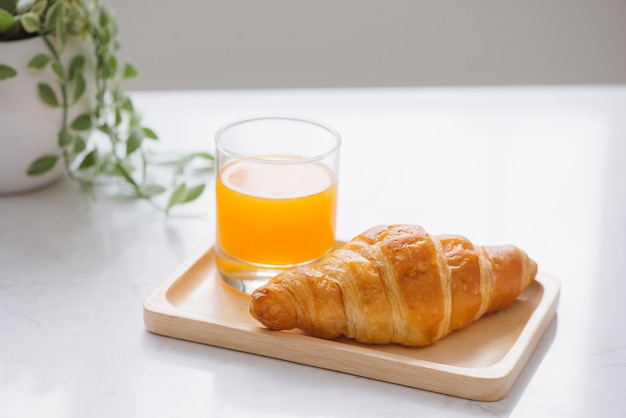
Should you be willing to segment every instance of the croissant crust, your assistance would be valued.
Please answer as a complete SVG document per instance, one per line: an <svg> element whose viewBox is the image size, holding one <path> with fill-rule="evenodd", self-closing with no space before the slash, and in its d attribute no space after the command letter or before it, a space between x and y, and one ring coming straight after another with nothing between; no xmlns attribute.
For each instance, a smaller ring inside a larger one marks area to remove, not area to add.
<svg viewBox="0 0 626 418"><path fill-rule="evenodd" d="M478 246L461 236L450 235L430 236L422 227L415 225L390 225L371 228L316 263L283 272L253 292L250 307L251 315L269 329L284 330L298 328L310 335L325 338L333 338L343 335L365 343L380 344L394 343L412 346L428 345L444 337L454 330L465 327L484 315L511 304L535 278L538 266L520 249L513 246Z"/></svg>

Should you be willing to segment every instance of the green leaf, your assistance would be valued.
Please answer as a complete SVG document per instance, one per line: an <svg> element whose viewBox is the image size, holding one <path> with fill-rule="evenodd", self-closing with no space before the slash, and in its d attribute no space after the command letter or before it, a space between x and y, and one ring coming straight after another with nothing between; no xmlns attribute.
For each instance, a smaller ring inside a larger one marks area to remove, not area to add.
<svg viewBox="0 0 626 418"><path fill-rule="evenodd" d="M157 140L159 139L157 135L154 131L149 128L145 127L143 127L142 130L145 137L150 139Z"/></svg>
<svg viewBox="0 0 626 418"><path fill-rule="evenodd" d="M37 87L38 89L38 94L41 100L48 105L52 107L59 107L59 102L56 95L54 91L50 85L45 83L38 83Z"/></svg>
<svg viewBox="0 0 626 418"><path fill-rule="evenodd" d="M32 33L37 32L40 28L40 20L38 14L32 12L28 12L21 16L21 22L22 26L27 33Z"/></svg>
<svg viewBox="0 0 626 418"><path fill-rule="evenodd" d="M73 150L75 154L79 154L80 153L86 149L86 141L79 135L75 137L74 146L74 150Z"/></svg>
<svg viewBox="0 0 626 418"><path fill-rule="evenodd" d="M114 77L116 73L117 69L117 59L115 56L111 56L107 61L103 62L101 66L100 67L101 75L103 79L110 79Z"/></svg>
<svg viewBox="0 0 626 418"><path fill-rule="evenodd" d="M197 199L203 192L205 188L205 184L202 184L189 189L186 197L183 203L188 203L193 201Z"/></svg>
<svg viewBox="0 0 626 418"><path fill-rule="evenodd" d="M55 34L58 41L62 48L65 46L67 38L67 28L62 18L61 18L57 20L55 28Z"/></svg>
<svg viewBox="0 0 626 418"><path fill-rule="evenodd" d="M76 117L73 121L70 126L73 130L83 131L91 129L92 125L91 117L90 114L85 113Z"/></svg>
<svg viewBox="0 0 626 418"><path fill-rule="evenodd" d="M138 70L131 64L127 62L124 68L123 77L125 79L129 79L137 77L139 74Z"/></svg>
<svg viewBox="0 0 626 418"><path fill-rule="evenodd" d="M35 13L40 14L44 12L47 6L47 2L46 0L42 0L34 3L34 5L29 10Z"/></svg>
<svg viewBox="0 0 626 418"><path fill-rule="evenodd" d="M130 155L138 149L140 148L142 143L143 137L142 133L139 131L134 131L129 137L126 144L126 155Z"/></svg>
<svg viewBox="0 0 626 418"><path fill-rule="evenodd" d="M17 76L17 71L11 67L6 65L0 64L0 81L1 81L12 78L16 76Z"/></svg>
<svg viewBox="0 0 626 418"><path fill-rule="evenodd" d="M191 202L197 199L203 192L206 186L203 184L193 187L190 190L185 183L181 183L181 184L177 186L170 196L166 209L166 213L174 206L182 204Z"/></svg>
<svg viewBox="0 0 626 418"><path fill-rule="evenodd" d="M105 134L110 137L113 137L115 134L112 128L109 126L105 124L98 126L98 130L99 130Z"/></svg>
<svg viewBox="0 0 626 418"><path fill-rule="evenodd" d="M0 8L0 33L6 33L11 29L13 28L16 22L16 21L13 15L7 11L2 8Z"/></svg>
<svg viewBox="0 0 626 418"><path fill-rule="evenodd" d="M62 64L58 62L53 62L51 66L54 72L63 84L66 80L65 76L65 72Z"/></svg>
<svg viewBox="0 0 626 418"><path fill-rule="evenodd" d="M166 209L166 213L174 206L185 202L189 191L185 183L182 183L176 187L170 196Z"/></svg>
<svg viewBox="0 0 626 418"><path fill-rule="evenodd" d="M53 4L50 7L47 11L44 20L44 27L48 30L52 30L56 28L58 21L62 20L61 15L63 6L63 2L58 1Z"/></svg>
<svg viewBox="0 0 626 418"><path fill-rule="evenodd" d="M117 162L114 167L115 172L119 175L123 177L125 181L132 185L137 191L139 188L138 184L136 182L128 172L121 164L120 162Z"/></svg>
<svg viewBox="0 0 626 418"><path fill-rule="evenodd" d="M43 69L51 60L51 57L47 54L43 53L39 53L34 56L31 59L28 64L28 68L39 70Z"/></svg>
<svg viewBox="0 0 626 418"><path fill-rule="evenodd" d="M130 98L129 97L125 97L123 100L121 108L129 112L133 112L134 111L134 107L132 102Z"/></svg>
<svg viewBox="0 0 626 418"><path fill-rule="evenodd" d="M120 108L116 108L115 111L115 126L120 126L123 120L122 113Z"/></svg>
<svg viewBox="0 0 626 418"><path fill-rule="evenodd" d="M102 9L100 12L99 21L99 26L101 27L105 27L110 24L111 20L112 20L110 15L106 9Z"/></svg>
<svg viewBox="0 0 626 418"><path fill-rule="evenodd" d="M57 155L47 155L39 158L34 161L29 167L26 173L31 176L43 175L53 169L57 162L59 158Z"/></svg>
<svg viewBox="0 0 626 418"><path fill-rule="evenodd" d="M82 96L84 93L86 89L86 82L84 76L80 73L76 76L75 81L74 88L73 101L74 103L78 101Z"/></svg>
<svg viewBox="0 0 626 418"><path fill-rule="evenodd" d="M63 148L71 144L73 140L73 138L71 134L66 130L61 130L58 135L58 143L59 147Z"/></svg>
<svg viewBox="0 0 626 418"><path fill-rule="evenodd" d="M96 163L98 154L97 153L97 149L94 149L88 153L84 158L79 166L79 170L87 169L87 168L91 167Z"/></svg>
<svg viewBox="0 0 626 418"><path fill-rule="evenodd" d="M111 39L111 30L110 26L102 25L101 25L97 33L98 33L97 37L99 38L102 45L108 45Z"/></svg>
<svg viewBox="0 0 626 418"><path fill-rule="evenodd" d="M72 60L70 64L68 78L73 81L77 77L83 74L83 72L85 65L85 60L84 56L80 55L76 55Z"/></svg>

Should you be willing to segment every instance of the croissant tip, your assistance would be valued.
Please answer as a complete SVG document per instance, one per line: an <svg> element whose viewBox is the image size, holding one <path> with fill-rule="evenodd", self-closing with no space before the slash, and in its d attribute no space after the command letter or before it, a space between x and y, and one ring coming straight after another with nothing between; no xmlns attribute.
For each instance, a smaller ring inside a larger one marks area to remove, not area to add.
<svg viewBox="0 0 626 418"><path fill-rule="evenodd" d="M254 318L268 328L273 329L285 330L295 328L295 310L290 301L283 297L281 292L275 292L271 289L267 287L263 287L256 290L252 293L252 297L250 305L250 312Z"/></svg>

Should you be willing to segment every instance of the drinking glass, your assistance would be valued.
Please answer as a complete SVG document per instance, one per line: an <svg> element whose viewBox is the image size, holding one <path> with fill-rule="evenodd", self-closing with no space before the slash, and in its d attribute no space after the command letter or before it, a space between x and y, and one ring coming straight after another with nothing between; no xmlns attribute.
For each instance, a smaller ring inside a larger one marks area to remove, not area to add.
<svg viewBox="0 0 626 418"><path fill-rule="evenodd" d="M341 137L333 128L319 122L298 117L267 115L231 122L216 132L217 175L216 180L216 241L215 245L218 273L227 284L240 291L249 293L283 270L311 263L321 258L333 249L335 242L335 228L338 186L338 169Z"/></svg>

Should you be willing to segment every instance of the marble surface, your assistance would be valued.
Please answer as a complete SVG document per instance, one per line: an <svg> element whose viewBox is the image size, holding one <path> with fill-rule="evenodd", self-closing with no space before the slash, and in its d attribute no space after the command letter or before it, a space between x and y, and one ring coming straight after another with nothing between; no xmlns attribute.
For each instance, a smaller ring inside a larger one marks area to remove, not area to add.
<svg viewBox="0 0 626 418"><path fill-rule="evenodd" d="M212 238L214 221L212 176L205 178L210 190L198 201L176 210L168 218L148 204L101 189L92 197L67 179L26 195L0 196L0 417L14 417L304 417L525 416L552 417L623 416L626 406L626 346L623 260L626 213L626 87L470 88L144 92L132 95L147 124L161 135L160 150L213 150L213 133L220 125L240 116L268 112L289 113L320 119L334 126L343 135L337 236L346 239L375 224L402 222L422 224L430 233L459 233L481 244L517 243L538 262L541 270L559 277L562 287L557 314L509 395L498 402L477 402L229 350L153 335L145 331L142 314L143 300L175 268L204 241Z"/></svg>

